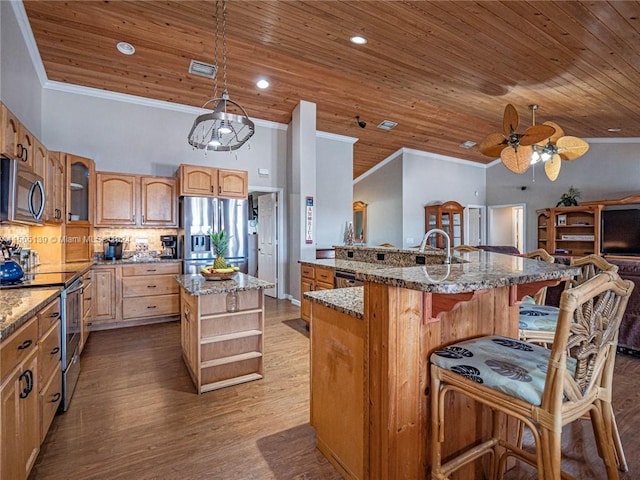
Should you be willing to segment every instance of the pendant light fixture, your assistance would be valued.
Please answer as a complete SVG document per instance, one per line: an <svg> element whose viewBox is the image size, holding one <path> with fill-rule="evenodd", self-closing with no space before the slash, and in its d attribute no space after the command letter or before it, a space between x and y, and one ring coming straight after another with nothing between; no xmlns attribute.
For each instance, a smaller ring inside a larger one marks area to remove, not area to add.
<svg viewBox="0 0 640 480"><path fill-rule="evenodd" d="M215 45L214 54L216 67L218 67L219 23L219 4L222 3L222 64L223 86L222 94L218 98L218 79L219 67L214 80L214 97L206 102L202 108L211 108L210 112L200 115L196 118L188 136L188 142L195 148L213 151L230 151L239 149L254 134L255 128L254 123L250 120L244 108L238 103L230 99L227 88L226 47L226 0L216 0L215 5L216 20L215 31Z"/></svg>

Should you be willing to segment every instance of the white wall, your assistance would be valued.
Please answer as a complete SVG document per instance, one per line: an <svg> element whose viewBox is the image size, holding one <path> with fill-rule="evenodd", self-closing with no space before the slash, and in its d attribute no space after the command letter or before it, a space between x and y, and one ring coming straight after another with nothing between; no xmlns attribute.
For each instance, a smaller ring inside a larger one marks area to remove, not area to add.
<svg viewBox="0 0 640 480"><path fill-rule="evenodd" d="M579 201L585 201L620 198L640 192L640 139L620 139L629 143L605 143L605 139L588 139L590 146L589 152L579 159L572 161L563 161L559 177L554 183L548 180L542 167L536 166L534 182L532 169L521 175L512 173L499 162L486 170L487 188L487 205L523 203L527 204L526 215L526 244L528 249L537 244L537 227L535 210L555 206L561 196L573 185L583 193Z"/></svg>
<svg viewBox="0 0 640 480"><path fill-rule="evenodd" d="M17 22L14 8L23 8L21 2L14 6L14 2L0 1L0 99L20 120L38 139L42 140L42 111L41 84L24 39Z"/></svg>
<svg viewBox="0 0 640 480"><path fill-rule="evenodd" d="M353 143L349 141L336 141L319 135L316 141L316 186L317 208L316 248L327 248L344 243L345 226L347 221L352 221L353 187Z"/></svg>
<svg viewBox="0 0 640 480"><path fill-rule="evenodd" d="M403 186L402 169L402 155L398 155L386 164L353 185L353 200L367 203L367 231L366 244L371 245L378 245L382 243L391 243L399 247L402 245L402 225L403 211L402 190Z"/></svg>
<svg viewBox="0 0 640 480"><path fill-rule="evenodd" d="M197 114L167 108L163 108L45 88L43 92L43 114L44 136L43 141L48 148L91 158L96 161L96 170L156 175L172 176L181 163L247 170L249 174L249 184L253 187L267 186L284 188L286 180L286 126L274 124L275 129L257 125L255 134L244 147L235 152L208 152L194 149L187 143L187 135ZM269 169L269 176L258 176L258 168Z"/></svg>
<svg viewBox="0 0 640 480"><path fill-rule="evenodd" d="M420 243L425 232L425 219L424 206L433 203L443 203L449 201L456 201L465 206L469 204L485 204L486 195L485 166L468 161L452 159L438 155L406 149L403 155L403 188L402 192L403 212L403 234L404 246L412 246Z"/></svg>

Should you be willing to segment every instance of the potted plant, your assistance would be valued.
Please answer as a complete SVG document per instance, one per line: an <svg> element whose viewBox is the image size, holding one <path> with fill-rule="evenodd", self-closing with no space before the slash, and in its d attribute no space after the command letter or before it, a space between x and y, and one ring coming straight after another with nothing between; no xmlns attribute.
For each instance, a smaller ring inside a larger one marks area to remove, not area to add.
<svg viewBox="0 0 640 480"><path fill-rule="evenodd" d="M557 203L556 207L564 206L566 207L579 205L577 199L581 197L581 192L576 188L574 186L570 186L569 190L566 193L562 194L560 201Z"/></svg>

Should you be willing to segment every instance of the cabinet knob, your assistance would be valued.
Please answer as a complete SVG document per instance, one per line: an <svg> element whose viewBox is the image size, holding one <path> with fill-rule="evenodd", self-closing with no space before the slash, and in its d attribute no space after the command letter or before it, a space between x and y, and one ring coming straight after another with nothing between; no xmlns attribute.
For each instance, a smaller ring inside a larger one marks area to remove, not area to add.
<svg viewBox="0 0 640 480"><path fill-rule="evenodd" d="M31 339L27 339L23 341L22 344L17 347L18 350L24 350L31 346L33 342Z"/></svg>
<svg viewBox="0 0 640 480"><path fill-rule="evenodd" d="M57 392L52 396L52 400L51 398L50 403L56 403L61 397L61 393Z"/></svg>
<svg viewBox="0 0 640 480"><path fill-rule="evenodd" d="M153 309L158 308L154 305L149 305L151 306L147 306L147 309Z"/></svg>

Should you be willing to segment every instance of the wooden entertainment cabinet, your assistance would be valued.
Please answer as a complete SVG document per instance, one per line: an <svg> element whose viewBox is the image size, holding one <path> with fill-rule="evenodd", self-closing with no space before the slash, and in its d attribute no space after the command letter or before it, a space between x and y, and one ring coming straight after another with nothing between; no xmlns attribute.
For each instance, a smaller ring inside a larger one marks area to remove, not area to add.
<svg viewBox="0 0 640 480"><path fill-rule="evenodd" d="M594 253L598 255L601 251L600 238L601 212L606 206L640 204L640 193L616 200L605 200L586 202L574 207L560 207L537 210L537 248L542 248L554 255L559 255L571 257L580 257Z"/></svg>

